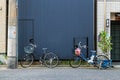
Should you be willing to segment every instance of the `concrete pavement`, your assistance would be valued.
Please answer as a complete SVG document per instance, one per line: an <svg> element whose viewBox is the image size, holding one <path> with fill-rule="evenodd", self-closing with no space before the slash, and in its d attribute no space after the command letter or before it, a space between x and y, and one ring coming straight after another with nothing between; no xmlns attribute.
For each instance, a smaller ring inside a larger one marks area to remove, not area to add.
<svg viewBox="0 0 120 80"><path fill-rule="evenodd" d="M6 68L0 69L0 80L120 80L120 75L119 77L120 71L120 69L119 68L115 69L117 68L102 70L100 70L96 68L85 68L81 67L79 68L63 67L58 67L51 69L44 67L29 67L31 68L26 68L10 69L4 69Z"/></svg>

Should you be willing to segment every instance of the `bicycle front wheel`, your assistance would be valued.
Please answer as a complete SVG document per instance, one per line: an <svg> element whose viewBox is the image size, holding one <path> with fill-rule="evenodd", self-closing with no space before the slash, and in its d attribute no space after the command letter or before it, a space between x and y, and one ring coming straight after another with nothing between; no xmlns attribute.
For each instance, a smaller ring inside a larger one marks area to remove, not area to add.
<svg viewBox="0 0 120 80"><path fill-rule="evenodd" d="M34 58L35 57L31 54L25 54L25 56L23 56L20 62L20 65L24 68L30 67L32 65Z"/></svg>
<svg viewBox="0 0 120 80"><path fill-rule="evenodd" d="M72 59L69 60L69 65L73 68L77 68L81 65L82 61L80 57L74 55Z"/></svg>
<svg viewBox="0 0 120 80"><path fill-rule="evenodd" d="M45 66L49 68L53 68L57 66L58 64L58 62L59 60L57 55L51 52L47 53L46 53L44 57L44 62Z"/></svg>

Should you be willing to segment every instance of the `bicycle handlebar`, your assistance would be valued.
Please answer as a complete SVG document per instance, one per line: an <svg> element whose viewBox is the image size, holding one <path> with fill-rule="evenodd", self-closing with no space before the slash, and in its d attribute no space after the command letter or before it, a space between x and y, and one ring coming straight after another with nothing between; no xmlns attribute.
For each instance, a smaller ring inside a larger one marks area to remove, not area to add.
<svg viewBox="0 0 120 80"><path fill-rule="evenodd" d="M85 48L86 50L87 46L85 45L81 45L81 42L79 42L78 45L78 47L82 49L83 48Z"/></svg>
<svg viewBox="0 0 120 80"><path fill-rule="evenodd" d="M30 40L29 38L30 45L34 47L35 48L38 46L36 45L33 38L31 38Z"/></svg>

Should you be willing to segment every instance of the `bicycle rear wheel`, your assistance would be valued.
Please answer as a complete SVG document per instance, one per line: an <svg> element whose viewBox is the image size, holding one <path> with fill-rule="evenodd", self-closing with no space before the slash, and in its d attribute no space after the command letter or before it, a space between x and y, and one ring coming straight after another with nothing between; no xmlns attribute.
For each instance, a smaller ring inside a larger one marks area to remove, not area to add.
<svg viewBox="0 0 120 80"><path fill-rule="evenodd" d="M98 68L101 69L106 69L108 67L106 66L102 66L104 65L104 61L109 61L109 58L107 56L103 55L99 55L97 56ZM109 64L108 63L108 65L109 65Z"/></svg>
<svg viewBox="0 0 120 80"><path fill-rule="evenodd" d="M80 57L74 55L72 59L69 60L69 65L73 68L77 68L81 65L82 61Z"/></svg>
<svg viewBox="0 0 120 80"><path fill-rule="evenodd" d="M31 54L25 54L25 56L23 56L20 62L20 65L24 68L30 67L32 65L34 58L35 57Z"/></svg>
<svg viewBox="0 0 120 80"><path fill-rule="evenodd" d="M45 53L44 58L44 62L45 66L49 68L53 68L57 66L58 64L58 62L59 60L57 55L51 52L47 53Z"/></svg>

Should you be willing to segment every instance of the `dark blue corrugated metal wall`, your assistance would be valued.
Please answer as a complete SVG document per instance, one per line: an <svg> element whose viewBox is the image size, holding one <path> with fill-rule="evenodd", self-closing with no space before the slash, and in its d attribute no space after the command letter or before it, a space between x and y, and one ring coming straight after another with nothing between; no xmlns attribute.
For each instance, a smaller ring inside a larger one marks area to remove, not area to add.
<svg viewBox="0 0 120 80"><path fill-rule="evenodd" d="M33 36L34 35L34 38L38 46L36 50L37 54L40 54L41 50L43 47L47 47L49 50L57 52L57 53L61 59L66 59L71 57L73 45L73 37L85 37L87 36L89 40L89 49L93 49L94 45L93 46L94 40L94 36L93 17L93 6L94 0L19 0L19 20L20 18L19 25L19 56L22 55L22 48L27 42L27 40L28 38ZM32 32L33 34L31 34Z"/></svg>

